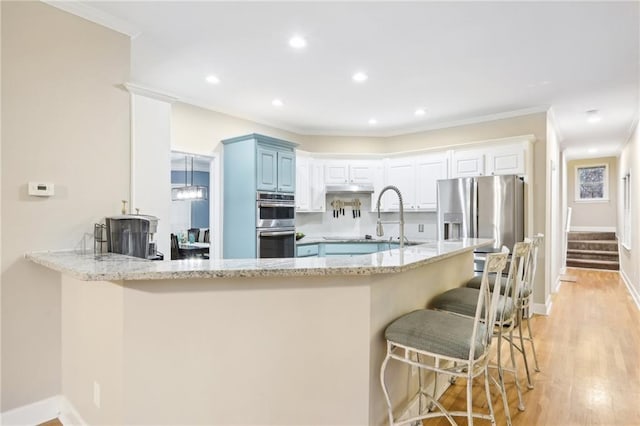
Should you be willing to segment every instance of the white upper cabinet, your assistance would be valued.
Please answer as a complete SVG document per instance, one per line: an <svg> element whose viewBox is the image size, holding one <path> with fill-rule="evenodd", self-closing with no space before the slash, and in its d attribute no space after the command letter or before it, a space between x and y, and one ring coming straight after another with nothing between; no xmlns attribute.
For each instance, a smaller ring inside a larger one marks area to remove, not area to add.
<svg viewBox="0 0 640 426"><path fill-rule="evenodd" d="M321 160L317 160L310 156L306 153L298 151L296 157L296 212L325 212L325 195L324 166Z"/></svg>
<svg viewBox="0 0 640 426"><path fill-rule="evenodd" d="M373 183L376 166L379 161L357 160L327 160L325 164L325 180L326 184L369 184Z"/></svg>
<svg viewBox="0 0 640 426"><path fill-rule="evenodd" d="M484 155L484 150L454 150L452 157L452 177L466 177L481 176L485 174Z"/></svg>
<svg viewBox="0 0 640 426"><path fill-rule="evenodd" d="M521 142L516 144L487 146L481 149L465 150L454 150L452 154L452 168L451 177L468 177L488 175L506 175L510 174L523 175L526 173L525 157L525 147Z"/></svg>
<svg viewBox="0 0 640 426"><path fill-rule="evenodd" d="M324 167L323 163L312 159L310 163L310 203L309 212L324 212L326 209L326 195L325 188Z"/></svg>
<svg viewBox="0 0 640 426"><path fill-rule="evenodd" d="M415 160L411 157L389 159L385 169L385 185L393 185L399 189L403 197L403 206L405 210L415 209L415 199L416 177ZM399 210L399 200L395 191L387 191L383 196L381 204L381 209L395 211Z"/></svg>
<svg viewBox="0 0 640 426"><path fill-rule="evenodd" d="M486 167L486 175L508 175L512 174L521 175L525 174L525 151L524 147L518 144L519 145L513 145L501 147L495 147L487 150L486 158L487 162Z"/></svg>
<svg viewBox="0 0 640 426"><path fill-rule="evenodd" d="M304 155L298 154L296 160L296 190L295 195L296 209L299 211L310 211L311 192L310 177L311 177L310 168L310 158Z"/></svg>
<svg viewBox="0 0 640 426"><path fill-rule="evenodd" d="M432 154L422 155L416 158L416 194L415 198L416 208L420 210L436 210L437 206L437 180L442 179L447 179L449 175L449 161L447 153Z"/></svg>

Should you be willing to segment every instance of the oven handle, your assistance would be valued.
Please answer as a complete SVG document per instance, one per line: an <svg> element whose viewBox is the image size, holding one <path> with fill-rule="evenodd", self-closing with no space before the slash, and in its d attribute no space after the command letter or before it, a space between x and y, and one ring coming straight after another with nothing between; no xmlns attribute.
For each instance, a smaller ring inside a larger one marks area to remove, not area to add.
<svg viewBox="0 0 640 426"><path fill-rule="evenodd" d="M294 208L295 207L295 203L270 203L258 202L258 207L272 207L276 208L281 207L290 207Z"/></svg>
<svg viewBox="0 0 640 426"><path fill-rule="evenodd" d="M259 231L259 236L262 237L280 236L293 235L295 234L295 231L281 231L265 232L261 231L260 233Z"/></svg>

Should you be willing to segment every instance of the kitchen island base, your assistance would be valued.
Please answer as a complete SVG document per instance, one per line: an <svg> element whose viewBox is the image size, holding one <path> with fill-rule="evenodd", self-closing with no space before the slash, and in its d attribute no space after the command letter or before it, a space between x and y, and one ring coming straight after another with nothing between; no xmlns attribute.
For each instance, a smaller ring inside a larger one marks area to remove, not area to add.
<svg viewBox="0 0 640 426"><path fill-rule="evenodd" d="M472 256L470 252L402 273L363 276L239 278L213 282L207 279L112 282L87 282L63 276L63 392L89 424L219 424L280 424L353 425L386 424L385 409L379 382L379 370L384 354L383 330L392 320L409 311L425 307L431 297L463 282L471 276ZM396 387L402 388L407 378L407 372L390 370L399 379ZM93 402L94 381L101 389L100 409Z"/></svg>

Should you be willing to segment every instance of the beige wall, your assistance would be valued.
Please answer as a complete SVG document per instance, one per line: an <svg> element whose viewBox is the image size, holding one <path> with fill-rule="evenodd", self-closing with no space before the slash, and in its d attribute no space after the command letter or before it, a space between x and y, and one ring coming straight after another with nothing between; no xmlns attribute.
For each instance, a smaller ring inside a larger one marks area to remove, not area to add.
<svg viewBox="0 0 640 426"><path fill-rule="evenodd" d="M631 228L632 232L631 239L631 248L627 249L621 245L619 246L620 262L620 270L626 281L630 284L637 303L640 304L640 191L638 190L640 187L640 126L637 125L630 139L624 148L619 159L619 165L617 178L619 182L627 173L631 173L631 205L632 219ZM620 195L618 205L618 233L620 234L622 230L623 216L623 197Z"/></svg>
<svg viewBox="0 0 640 426"><path fill-rule="evenodd" d="M568 207L572 208L571 228L578 230L589 228L608 228L612 231L616 229L617 209L618 177L617 166L617 158L613 157L585 159L568 161L567 166L567 189ZM576 167L583 166L600 165L604 164L608 165L609 200L600 202L576 202Z"/></svg>
<svg viewBox="0 0 640 426"><path fill-rule="evenodd" d="M10 409L58 394L61 390L61 289L60 275L23 260L24 253L30 251L78 247L84 234L92 231L93 223L105 216L119 211L120 200L129 198L129 137L130 121L128 93L116 87L128 80L130 59L129 38L39 2L2 2L2 148L1 181L2 213L1 231L2 265L2 412ZM55 184L55 196L47 199L27 196L27 181L49 181Z"/></svg>
<svg viewBox="0 0 640 426"><path fill-rule="evenodd" d="M221 113L182 103L174 103L172 107L171 124L171 149L181 151L209 155L219 148L220 141L232 137L253 133L259 133L301 144L304 138L300 135Z"/></svg>

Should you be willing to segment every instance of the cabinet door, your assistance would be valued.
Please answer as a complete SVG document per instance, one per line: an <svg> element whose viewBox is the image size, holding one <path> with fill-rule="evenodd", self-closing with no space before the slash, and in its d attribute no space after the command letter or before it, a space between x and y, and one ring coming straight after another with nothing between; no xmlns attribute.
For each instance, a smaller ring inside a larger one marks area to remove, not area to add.
<svg viewBox="0 0 640 426"><path fill-rule="evenodd" d="M321 163L316 163L311 159L310 166L311 175L310 196L310 211L319 212L324 212L326 209L326 199L324 171L324 165Z"/></svg>
<svg viewBox="0 0 640 426"><path fill-rule="evenodd" d="M257 189L265 191L276 191L278 187L278 152L273 148L257 145Z"/></svg>
<svg viewBox="0 0 640 426"><path fill-rule="evenodd" d="M468 177L481 176L485 174L484 156L483 152L476 150L469 150L467 151L454 151L453 158L453 164L452 177Z"/></svg>
<svg viewBox="0 0 640 426"><path fill-rule="evenodd" d="M373 181L373 174L375 166L375 162L364 161L353 163L349 166L349 177L350 183L357 184L371 184Z"/></svg>
<svg viewBox="0 0 640 426"><path fill-rule="evenodd" d="M437 179L448 179L448 157L444 154L434 154L432 155L427 155L416 158L416 208L424 210L436 210L437 206Z"/></svg>
<svg viewBox="0 0 640 426"><path fill-rule="evenodd" d="M525 158L524 147L517 145L519 146L510 146L490 148L487 153L487 165L486 170L488 175L501 175L514 174L521 175L525 174Z"/></svg>
<svg viewBox="0 0 640 426"><path fill-rule="evenodd" d="M293 152L277 151L277 190L280 192L295 192L295 182L296 178L295 169L295 156Z"/></svg>
<svg viewBox="0 0 640 426"><path fill-rule="evenodd" d="M339 160L332 161L328 161L325 165L325 182L328 184L345 184L349 182L349 165L347 161Z"/></svg>
<svg viewBox="0 0 640 426"><path fill-rule="evenodd" d="M295 194L296 207L298 211L309 211L311 206L310 203L311 198L310 173L310 163L308 158L298 156L296 159L296 183L295 187L296 189Z"/></svg>
<svg viewBox="0 0 640 426"><path fill-rule="evenodd" d="M386 184L396 186L402 194L404 206L404 210L409 210L415 208L415 168L414 161L409 158L404 159L397 159L389 160L386 176ZM383 196L383 204L385 210L391 210L395 211L399 210L399 202L397 194L393 191L387 191Z"/></svg>

